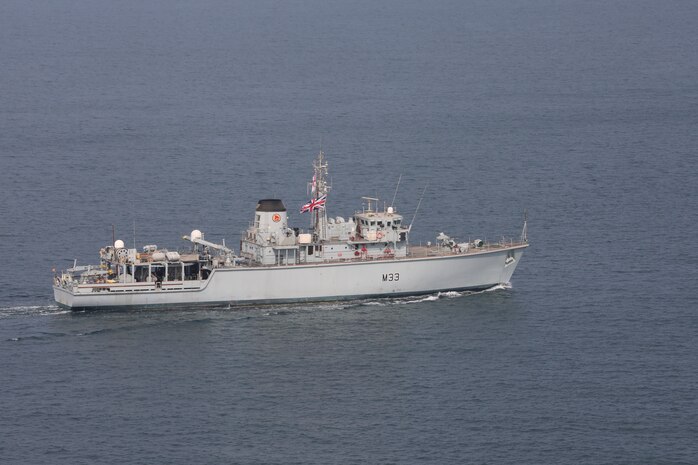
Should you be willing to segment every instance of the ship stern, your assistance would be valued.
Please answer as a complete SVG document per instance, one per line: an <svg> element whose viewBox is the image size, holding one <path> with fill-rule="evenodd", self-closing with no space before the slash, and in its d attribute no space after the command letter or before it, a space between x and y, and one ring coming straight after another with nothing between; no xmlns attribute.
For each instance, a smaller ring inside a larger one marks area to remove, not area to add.
<svg viewBox="0 0 698 465"><path fill-rule="evenodd" d="M64 288L53 285L54 295L54 299L57 304L61 307L69 309L72 309L74 305L74 297L73 293L69 291Z"/></svg>

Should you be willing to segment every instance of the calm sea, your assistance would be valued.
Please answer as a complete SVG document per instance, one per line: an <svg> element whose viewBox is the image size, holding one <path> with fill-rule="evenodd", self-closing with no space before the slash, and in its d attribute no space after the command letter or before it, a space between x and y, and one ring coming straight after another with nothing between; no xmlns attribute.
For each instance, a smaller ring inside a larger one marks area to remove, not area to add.
<svg viewBox="0 0 698 465"><path fill-rule="evenodd" d="M631 464L694 464L698 462L698 321L696 229L698 225L698 3L689 1L441 0L308 1L2 0L0 10L0 462L36 464L165 463L350 464L354 463ZM509 286L489 292L334 304L73 314L53 304L50 269L95 261L98 249L111 241L112 225L127 244L183 247L178 238L196 228L213 240L236 244L259 198L283 197L297 227L309 221L295 211L305 200L312 159L321 146L329 157L332 185L329 213L348 217L365 195L391 199L401 173L397 207L410 220L425 184L427 193L414 222L412 243L431 241L442 231L463 239L517 237L527 208L531 243Z"/></svg>

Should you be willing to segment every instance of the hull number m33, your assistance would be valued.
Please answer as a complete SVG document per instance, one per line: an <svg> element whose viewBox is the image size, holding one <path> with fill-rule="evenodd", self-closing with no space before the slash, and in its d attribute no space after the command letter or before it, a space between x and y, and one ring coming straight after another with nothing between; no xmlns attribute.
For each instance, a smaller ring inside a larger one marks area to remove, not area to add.
<svg viewBox="0 0 698 465"><path fill-rule="evenodd" d="M385 282L395 281L399 281L400 277L400 273L388 273L382 275L382 281Z"/></svg>

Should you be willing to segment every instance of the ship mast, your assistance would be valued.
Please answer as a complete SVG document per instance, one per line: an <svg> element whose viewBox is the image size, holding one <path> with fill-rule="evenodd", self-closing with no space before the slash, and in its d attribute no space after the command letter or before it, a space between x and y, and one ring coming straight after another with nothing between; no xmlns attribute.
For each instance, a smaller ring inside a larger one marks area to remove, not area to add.
<svg viewBox="0 0 698 465"><path fill-rule="evenodd" d="M314 180L313 184L314 194L314 201L327 195L331 187L327 184L328 164L324 157L324 153L321 149L313 163L314 171ZM327 217L326 208L315 209L315 214L313 218L314 222L313 227L319 241L324 241L327 235L326 232Z"/></svg>

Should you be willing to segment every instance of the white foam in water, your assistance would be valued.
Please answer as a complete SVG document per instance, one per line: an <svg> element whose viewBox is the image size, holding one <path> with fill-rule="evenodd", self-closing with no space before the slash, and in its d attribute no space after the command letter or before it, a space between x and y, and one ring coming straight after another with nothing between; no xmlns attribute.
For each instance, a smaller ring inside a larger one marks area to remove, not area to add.
<svg viewBox="0 0 698 465"><path fill-rule="evenodd" d="M317 303L311 303L283 305L277 305L257 307L262 310L266 310L261 314L264 316L269 316L284 315L293 313L297 313L309 311L336 310L341 310L355 306L360 305L360 304L349 302L337 302L333 303L327 302L319 302Z"/></svg>
<svg viewBox="0 0 698 465"><path fill-rule="evenodd" d="M449 291L441 292L420 297L416 297L386 298L383 300L362 302L360 305L367 306L381 306L394 305L411 304L434 301L444 298L450 299L460 297L480 294L486 292L511 289L512 287L510 283L505 283L503 284L499 284L487 289L480 291Z"/></svg>
<svg viewBox="0 0 698 465"><path fill-rule="evenodd" d="M438 300L442 298L454 298L501 290L507 290L512 288L511 283L503 283L484 290L475 292L471 291L449 291L413 298L389 298L356 303L347 302L339 303L325 303L314 305L313 308L317 310L340 310L358 305L365 306L382 306L419 303ZM35 314L47 316L61 315L71 313L71 310L65 309L55 305L37 305L29 306L0 307L0 318L21 315L28 315ZM272 307L273 311L265 313L265 316L293 311L300 307L291 306L283 306L279 307Z"/></svg>
<svg viewBox="0 0 698 465"><path fill-rule="evenodd" d="M405 303L409 304L418 303L429 301L435 301L439 299L439 295L437 294L435 295L430 295L412 300L409 300L401 302L394 302L397 303Z"/></svg>
<svg viewBox="0 0 698 465"><path fill-rule="evenodd" d="M22 306L4 307L0 307L0 318L21 315L29 315L33 314L42 315L57 315L70 313L70 310L64 309L56 305L44 305L40 306Z"/></svg>
<svg viewBox="0 0 698 465"><path fill-rule="evenodd" d="M489 292L499 290L505 290L513 288L510 282L509 283L505 283L496 285L483 291L484 292Z"/></svg>
<svg viewBox="0 0 698 465"><path fill-rule="evenodd" d="M450 291L446 291L448 292L438 293L439 297L443 297L450 298L460 297L468 294L462 293L464 292Z"/></svg>

